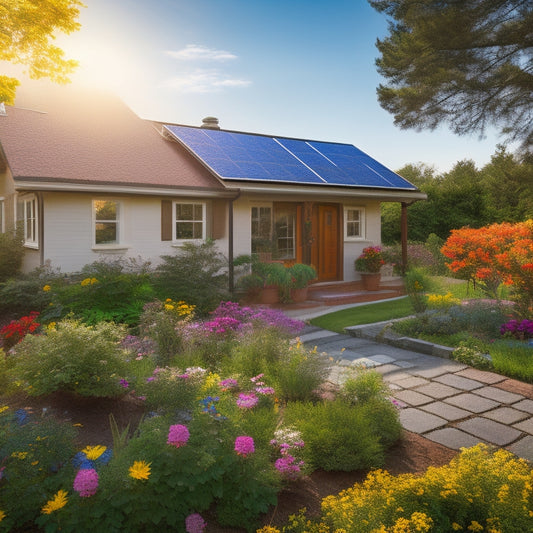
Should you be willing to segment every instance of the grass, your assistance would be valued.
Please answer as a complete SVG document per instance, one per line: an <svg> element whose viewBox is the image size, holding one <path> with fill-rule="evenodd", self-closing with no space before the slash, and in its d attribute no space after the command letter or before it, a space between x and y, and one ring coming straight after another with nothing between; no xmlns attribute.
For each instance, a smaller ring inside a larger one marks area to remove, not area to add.
<svg viewBox="0 0 533 533"><path fill-rule="evenodd" d="M311 324L325 329L339 333L343 333L345 327L373 323L408 316L415 313L410 300L407 296L402 298L358 306L343 310L338 311L317 317L311 320Z"/></svg>

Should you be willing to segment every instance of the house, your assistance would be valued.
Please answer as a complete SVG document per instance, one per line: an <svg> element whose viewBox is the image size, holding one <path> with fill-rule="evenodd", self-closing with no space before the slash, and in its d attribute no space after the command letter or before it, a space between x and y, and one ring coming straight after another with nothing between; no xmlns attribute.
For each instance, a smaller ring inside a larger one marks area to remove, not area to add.
<svg viewBox="0 0 533 533"><path fill-rule="evenodd" d="M174 253L185 242L211 238L228 258L252 252L271 254L278 260L304 262L316 266L319 281L349 281L359 278L352 264L364 247L380 243L380 202L401 202L403 206L426 197L417 188L352 145L221 130L217 120L209 116L200 127L154 122L141 119L115 96L68 86L54 86L44 83L28 83L21 87L15 106L5 106L5 114L0 115L0 231L6 231L18 221L23 223L26 250L24 268L27 272L47 262L65 273L78 271L85 265L104 258L141 258L157 263L160 256Z"/></svg>

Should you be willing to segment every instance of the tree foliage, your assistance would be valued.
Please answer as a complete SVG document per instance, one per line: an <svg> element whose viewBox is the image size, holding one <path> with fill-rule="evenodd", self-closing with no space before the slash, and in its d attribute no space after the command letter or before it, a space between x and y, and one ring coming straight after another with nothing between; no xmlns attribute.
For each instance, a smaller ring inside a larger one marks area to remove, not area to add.
<svg viewBox="0 0 533 533"><path fill-rule="evenodd" d="M369 0L370 4L378 11L390 17L389 34L385 39L376 41L381 56L376 61L379 73L385 77L387 84L378 86L378 96L381 106L394 115L395 123L402 128L433 129L446 122L456 134L478 132L483 134L487 127L493 125L499 126L503 135L511 141L520 141L525 151L533 149L533 3L528 0Z"/></svg>
<svg viewBox="0 0 533 533"><path fill-rule="evenodd" d="M33 79L48 77L56 83L65 83L69 81L68 76L78 64L75 60L65 59L63 50L53 44L56 32L61 32L68 34L78 30L81 26L77 21L80 7L86 7L80 0L0 0L0 60L28 66L28 75ZM14 101L19 81L15 78L0 74L0 101L12 105Z"/></svg>

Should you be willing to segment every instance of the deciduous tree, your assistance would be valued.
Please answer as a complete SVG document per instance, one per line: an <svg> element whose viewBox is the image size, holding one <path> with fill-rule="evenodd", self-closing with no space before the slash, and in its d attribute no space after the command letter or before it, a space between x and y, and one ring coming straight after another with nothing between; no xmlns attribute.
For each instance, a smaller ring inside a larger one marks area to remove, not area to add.
<svg viewBox="0 0 533 533"><path fill-rule="evenodd" d="M64 51L53 43L57 32L68 34L77 30L81 27L78 21L79 7L86 7L80 0L0 0L0 60L28 66L28 75L35 80L47 76L55 82L62 83L68 82L68 76L77 65L76 61L64 58ZM19 81L15 78L0 74L0 101L12 105L15 99L16 91Z"/></svg>

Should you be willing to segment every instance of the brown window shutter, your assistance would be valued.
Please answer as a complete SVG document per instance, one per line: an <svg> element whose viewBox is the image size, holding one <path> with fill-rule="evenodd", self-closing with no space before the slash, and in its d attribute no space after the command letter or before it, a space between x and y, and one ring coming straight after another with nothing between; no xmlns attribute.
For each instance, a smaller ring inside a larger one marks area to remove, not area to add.
<svg viewBox="0 0 533 533"><path fill-rule="evenodd" d="M161 200L161 241L172 241L172 201L168 200Z"/></svg>

